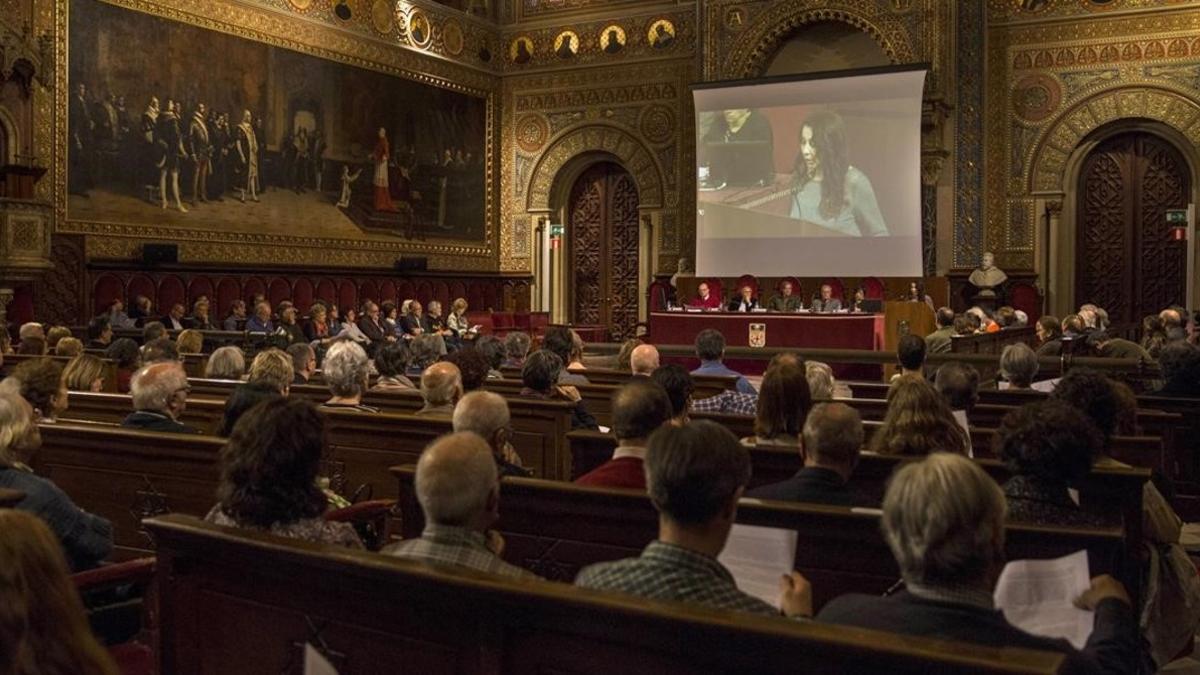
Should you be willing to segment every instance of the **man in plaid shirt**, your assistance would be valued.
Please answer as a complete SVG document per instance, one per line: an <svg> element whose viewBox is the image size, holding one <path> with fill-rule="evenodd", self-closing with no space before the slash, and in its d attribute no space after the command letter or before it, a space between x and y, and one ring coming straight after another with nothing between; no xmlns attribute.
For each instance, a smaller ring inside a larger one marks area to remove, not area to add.
<svg viewBox="0 0 1200 675"><path fill-rule="evenodd" d="M751 475L749 453L725 427L704 420L680 427L665 425L651 436L645 462L649 496L660 514L659 538L647 546L639 557L589 566L580 572L575 583L581 587L615 591L650 599L687 602L720 609L793 617L809 617L812 613L811 585L797 571L780 578L781 605L779 609L738 589L730 572L716 559L724 547L736 515L737 504Z"/></svg>
<svg viewBox="0 0 1200 675"><path fill-rule="evenodd" d="M425 515L426 525L420 538L401 542L384 550L392 556L429 563L466 567L480 571L514 578L537 578L532 573L503 561L499 556L504 542L497 533L488 530L498 517L499 491L498 471L489 446L483 438L471 432L459 432L437 439L423 452L417 466L416 481L417 498Z"/></svg>

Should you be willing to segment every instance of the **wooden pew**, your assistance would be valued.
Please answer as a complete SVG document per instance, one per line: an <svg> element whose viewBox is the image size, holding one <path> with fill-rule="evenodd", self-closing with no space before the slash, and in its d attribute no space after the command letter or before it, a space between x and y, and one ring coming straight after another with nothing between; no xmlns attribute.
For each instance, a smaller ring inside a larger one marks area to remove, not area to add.
<svg viewBox="0 0 1200 675"><path fill-rule="evenodd" d="M88 422L118 425L133 411L132 397L127 394L83 392L68 392L68 409L59 416L61 420L71 422ZM190 397L179 421L203 433L212 433L219 424L224 413L225 401L208 398Z"/></svg>
<svg viewBox="0 0 1200 675"><path fill-rule="evenodd" d="M736 390L737 378L725 376L703 375L692 375L695 388L692 398L699 399L714 396L725 390ZM621 385L627 383L632 376L630 372L625 371L597 368L590 368L577 372L588 378L591 384L612 385ZM521 370L516 368L504 367L501 370L506 380L521 381Z"/></svg>
<svg viewBox="0 0 1200 675"><path fill-rule="evenodd" d="M53 355L40 356L17 354L3 354L4 372L8 374L21 363L46 358L50 359L65 368L72 358ZM103 363L102 375L104 383L103 391L116 393L117 389L117 374L116 362L100 357Z"/></svg>
<svg viewBox="0 0 1200 675"><path fill-rule="evenodd" d="M504 559L549 579L570 580L586 565L638 555L658 534L658 515L646 495L637 491L588 487L533 479L502 479L500 515L496 528L505 537ZM883 593L899 579L899 571L881 535L878 511L744 499L739 503L738 523L794 530L799 532L794 566L813 582L815 609L844 592ZM1083 548L1089 550L1093 573L1111 572L1125 578L1123 536L1121 528L1048 528L1009 524L1007 550L1008 558L1057 558ZM404 538L419 536L425 522L413 488L416 467L404 466L391 469L401 486L398 504Z"/></svg>
<svg viewBox="0 0 1200 675"><path fill-rule="evenodd" d="M1062 669L1062 655L1014 649L993 649L835 626L732 613L672 603L644 601L547 582L509 580L455 568L430 566L371 553L346 550L209 525L185 517L165 516L146 522L158 543L157 581L160 598L161 672L189 675L211 672L240 675L299 671L305 641L320 647L342 675L363 675L401 670L416 673L611 673L679 675L698 672L793 673L800 657L809 673L1055 673Z"/></svg>

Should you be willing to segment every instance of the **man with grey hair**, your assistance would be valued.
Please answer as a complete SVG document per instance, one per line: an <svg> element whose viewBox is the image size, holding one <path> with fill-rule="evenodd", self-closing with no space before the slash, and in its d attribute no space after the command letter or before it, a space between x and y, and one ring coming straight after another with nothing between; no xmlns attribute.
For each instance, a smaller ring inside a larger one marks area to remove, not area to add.
<svg viewBox="0 0 1200 675"><path fill-rule="evenodd" d="M905 590L885 597L855 594L838 597L824 606L817 618L821 622L999 647L1017 647L1062 653L1067 657L1064 672L1127 673L1138 672L1138 631L1129 597L1121 583L1107 575L1092 578L1090 589L1074 600L1077 606L1094 612L1094 628L1083 650L1075 650L1066 640L1037 637L1009 624L993 604L993 589L1004 559L1006 505L1004 495L995 482L972 460L950 453L934 453L923 460L902 465L890 482L883 501L882 527L887 542L901 570Z"/></svg>
<svg viewBox="0 0 1200 675"><path fill-rule="evenodd" d="M1007 382L1009 389L1031 389L1033 380L1039 369L1038 358L1035 352L1026 343L1015 343L1005 347L1002 351L999 362L1000 373Z"/></svg>
<svg viewBox="0 0 1200 675"><path fill-rule="evenodd" d="M453 414L455 405L463 394L463 387L461 371L455 364L447 362L438 362L428 367L421 376L421 384L420 391L425 403L423 408L416 412L416 415L441 417L450 418Z"/></svg>
<svg viewBox="0 0 1200 675"><path fill-rule="evenodd" d="M323 376L333 396L320 407L324 409L347 409L362 412L379 412L378 408L362 405L362 398L369 381L369 360L363 347L348 339L341 339L334 342L327 352L323 365Z"/></svg>
<svg viewBox="0 0 1200 675"><path fill-rule="evenodd" d="M521 459L511 444L513 433L509 408L504 398L497 393L479 390L468 393L455 406L452 418L453 430L457 432L472 432L483 438L491 448L500 476L531 477L533 472L523 467Z"/></svg>
<svg viewBox="0 0 1200 675"><path fill-rule="evenodd" d="M635 347L630 354L630 359L631 371L633 376L649 376L660 366L660 355L657 349L654 345L646 344L642 344Z"/></svg>
<svg viewBox="0 0 1200 675"><path fill-rule="evenodd" d="M140 369L131 378L132 403L135 410L123 420L122 427L152 431L176 433L199 433L195 430L179 422L178 418L185 408L187 396L190 389L182 364L177 361L151 363Z"/></svg>
<svg viewBox="0 0 1200 675"><path fill-rule="evenodd" d="M487 442L472 432L457 432L438 439L425 449L417 464L415 486L417 497L425 516L425 525L420 538L402 542L383 550L388 554L401 558L435 564L457 566L502 576L527 579L536 578L534 574L502 561L503 541L499 534L488 529L497 521L500 496L497 469Z"/></svg>
<svg viewBox="0 0 1200 675"><path fill-rule="evenodd" d="M514 368L519 368L523 367L525 359L527 356L532 342L530 337L527 333L519 331L509 332L504 341L506 357L503 363L503 367Z"/></svg>
<svg viewBox="0 0 1200 675"><path fill-rule="evenodd" d="M859 502L847 484L857 464L864 437L863 425L859 414L854 408L842 403L823 403L812 408L803 427L801 451L803 468L787 480L753 489L746 494L753 498L845 506L851 506Z"/></svg>
<svg viewBox="0 0 1200 675"><path fill-rule="evenodd" d="M35 322L27 322L20 326L18 334L19 341L24 341L30 338L46 339L45 330L42 324Z"/></svg>

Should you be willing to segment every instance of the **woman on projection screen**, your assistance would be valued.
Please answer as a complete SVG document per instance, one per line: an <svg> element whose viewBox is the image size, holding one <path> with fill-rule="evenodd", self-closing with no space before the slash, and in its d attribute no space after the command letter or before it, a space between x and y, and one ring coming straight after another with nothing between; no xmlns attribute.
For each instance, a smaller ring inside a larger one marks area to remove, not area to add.
<svg viewBox="0 0 1200 675"><path fill-rule="evenodd" d="M885 236L889 235L870 180L863 172L849 164L847 157L845 127L841 116L831 111L816 111L805 119L800 132L800 151L795 161L795 168L792 179L790 216L845 235L854 236Z"/></svg>

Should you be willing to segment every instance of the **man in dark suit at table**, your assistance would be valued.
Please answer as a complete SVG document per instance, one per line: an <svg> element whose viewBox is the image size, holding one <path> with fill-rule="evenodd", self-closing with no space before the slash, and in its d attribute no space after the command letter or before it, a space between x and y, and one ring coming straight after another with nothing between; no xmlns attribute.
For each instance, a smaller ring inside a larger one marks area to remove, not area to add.
<svg viewBox="0 0 1200 675"><path fill-rule="evenodd" d="M705 282L700 282L698 289L698 296L692 299L688 306L706 309L720 309L722 305L721 299L711 292L709 284Z"/></svg>
<svg viewBox="0 0 1200 675"><path fill-rule="evenodd" d="M734 312L749 312L760 308L758 299L753 296L753 290L748 284L741 287L739 295L731 300L727 306L727 311Z"/></svg>
<svg viewBox="0 0 1200 675"><path fill-rule="evenodd" d="M841 310L841 300L833 297L832 287L828 284L821 285L819 297L813 299L812 310L816 312L832 312Z"/></svg>
<svg viewBox="0 0 1200 675"><path fill-rule="evenodd" d="M794 312L802 309L802 302L798 295L794 295L794 288L792 282L788 281L784 281L780 287L780 293L772 298L768 304L767 309L774 312Z"/></svg>

